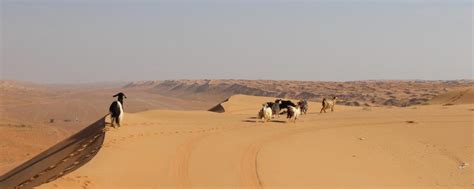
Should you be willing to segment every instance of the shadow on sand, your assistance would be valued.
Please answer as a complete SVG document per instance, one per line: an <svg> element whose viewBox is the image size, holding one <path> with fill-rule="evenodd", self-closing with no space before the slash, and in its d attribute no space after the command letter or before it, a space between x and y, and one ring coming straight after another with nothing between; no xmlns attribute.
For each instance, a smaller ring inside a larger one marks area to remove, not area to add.
<svg viewBox="0 0 474 189"><path fill-rule="evenodd" d="M30 160L1 176L0 177L0 188L32 188L55 180L77 169L85 164L95 156L101 148L105 138L105 115L104 117L75 134L41 153Z"/></svg>
<svg viewBox="0 0 474 189"><path fill-rule="evenodd" d="M260 120L254 119L245 119L247 120L242 120L242 122L253 123L264 123ZM268 122L277 123L287 123L286 121L276 120L271 120Z"/></svg>

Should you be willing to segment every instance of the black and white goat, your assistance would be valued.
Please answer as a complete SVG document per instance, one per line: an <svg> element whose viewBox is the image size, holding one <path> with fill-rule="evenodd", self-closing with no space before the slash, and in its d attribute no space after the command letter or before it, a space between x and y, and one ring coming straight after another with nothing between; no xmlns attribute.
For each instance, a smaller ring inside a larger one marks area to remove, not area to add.
<svg viewBox="0 0 474 189"><path fill-rule="evenodd" d="M279 103L280 110L281 109L288 109L289 105L290 106L296 107L296 104L289 100L286 100L278 99L274 101L276 102L274 103Z"/></svg>
<svg viewBox="0 0 474 189"><path fill-rule="evenodd" d="M288 106L287 113L287 122L289 122L292 118L296 124L296 121L299 117L301 114L301 108L298 106Z"/></svg>
<svg viewBox="0 0 474 189"><path fill-rule="evenodd" d="M266 122L271 120L272 116L272 110L268 105L268 104L264 103L266 104L262 104L262 107L259 112L257 118L262 120L262 122Z"/></svg>
<svg viewBox="0 0 474 189"><path fill-rule="evenodd" d="M116 124L119 128L121 126L121 122L123 119L124 114L123 107L123 97L127 98L126 97L125 94L121 93L119 93L113 96L114 97L118 97L118 100L113 102L110 106L109 109L109 111L111 119L111 126L113 127L117 127L115 126Z"/></svg>

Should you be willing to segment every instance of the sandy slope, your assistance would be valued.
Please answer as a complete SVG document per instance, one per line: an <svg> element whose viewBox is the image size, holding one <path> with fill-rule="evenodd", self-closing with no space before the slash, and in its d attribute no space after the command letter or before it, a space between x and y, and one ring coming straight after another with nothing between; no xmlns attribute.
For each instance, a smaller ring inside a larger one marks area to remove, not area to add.
<svg viewBox="0 0 474 189"><path fill-rule="evenodd" d="M430 103L433 104L454 105L455 104L470 104L474 103L474 87L466 87L468 88L463 88L451 91L448 92L437 96L430 100Z"/></svg>
<svg viewBox="0 0 474 189"><path fill-rule="evenodd" d="M334 113L322 114L316 113L320 105L311 104L310 113L296 123L285 123L283 117L270 123L256 123L254 118L258 110L247 106L267 99L245 96L239 96L230 99L224 106L233 111L223 114L200 111L176 111L158 110L126 114L124 126L118 129L110 129L107 133L104 147L92 161L74 172L40 188L238 188L352 188L356 187L369 188L395 187L400 188L469 188L474 186L473 157L473 119L474 108L472 104L449 106L430 105L405 108L370 108L338 107ZM460 169L462 163L472 164Z"/></svg>
<svg viewBox="0 0 474 189"><path fill-rule="evenodd" d="M122 90L129 96L125 103L125 108L127 112L138 112L153 109L206 109L219 102L218 100L212 102L202 101L194 101L187 99L180 99L173 96L164 96L148 92L144 90L130 89L124 90L120 87L109 84L104 85L96 84L91 86L87 85L69 86L59 86L41 85L22 82L8 81L0 80L0 176L29 159L30 159L42 151L77 132L84 127L95 121L101 116L107 114L110 103L116 99L111 96Z"/></svg>

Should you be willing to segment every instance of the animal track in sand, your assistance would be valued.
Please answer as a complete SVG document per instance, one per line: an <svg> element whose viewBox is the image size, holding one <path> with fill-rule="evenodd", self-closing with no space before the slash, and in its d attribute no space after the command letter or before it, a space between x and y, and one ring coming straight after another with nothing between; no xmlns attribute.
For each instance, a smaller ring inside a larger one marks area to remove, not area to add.
<svg viewBox="0 0 474 189"><path fill-rule="evenodd" d="M87 189L91 183L91 181L89 180L85 180L82 185L82 187L83 189Z"/></svg>
<svg viewBox="0 0 474 189"><path fill-rule="evenodd" d="M238 127L230 127L226 128L214 127L215 128L200 129L186 130L158 131L147 134L148 133L140 133L130 134L126 136L118 136L109 140L104 143L104 147L108 148L122 142L128 141L130 140L134 140L146 137L151 137L159 135L167 136L171 136L181 134L188 134L201 133L216 132L220 130L225 130L237 128ZM107 130L109 132L114 130Z"/></svg>
<svg viewBox="0 0 474 189"><path fill-rule="evenodd" d="M59 166L78 156L76 160L69 165L58 173L52 176L43 183L48 183L53 181L59 178L77 168L81 164L86 162L90 160L90 157L96 154L102 146L100 145L94 148L87 154L82 154L85 150L85 149L91 145L99 139L106 133L100 132L95 135L88 140L77 148L72 152L58 162L41 171L35 175L15 186L16 189L27 187L29 184L43 175L53 170Z"/></svg>
<svg viewBox="0 0 474 189"><path fill-rule="evenodd" d="M215 133L220 133L230 131L240 127L231 127L217 131L217 128L207 129L207 131L211 131L215 129L215 132L206 132L206 130L196 130L198 131L202 131L202 134L196 135L191 135L183 144L178 147L174 160L170 174L172 174L177 180L179 188L188 188L192 186L191 181L189 177L189 160L194 149L198 144L201 140ZM243 129L242 127L239 128Z"/></svg>

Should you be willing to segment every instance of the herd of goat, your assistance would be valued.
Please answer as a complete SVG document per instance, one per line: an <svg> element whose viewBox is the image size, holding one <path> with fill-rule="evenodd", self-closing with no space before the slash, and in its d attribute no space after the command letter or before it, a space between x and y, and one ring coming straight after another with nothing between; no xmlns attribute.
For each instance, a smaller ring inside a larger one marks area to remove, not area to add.
<svg viewBox="0 0 474 189"><path fill-rule="evenodd" d="M283 109L287 110L282 112L284 113L286 112L288 122L289 121L292 120L296 122L300 115L307 113L308 109L308 104L307 100L301 100L296 104L289 100L276 99L274 102L269 102L262 104L262 107L259 112L257 118L260 119L264 122L270 121L271 119L275 118L275 116L279 117ZM327 108L332 110L330 111L334 111L334 107L338 98L334 96L331 100L323 99L322 103L322 107L320 113L326 113Z"/></svg>
<svg viewBox="0 0 474 189"><path fill-rule="evenodd" d="M296 104L289 100L276 99L274 102L269 102L262 104L262 107L258 114L258 119L260 119L264 122L270 121L272 119L276 116L279 117L282 111L282 110L286 109L287 119L288 121L293 120L295 123L299 116L308 112L308 104L307 100L301 100ZM110 105L109 110L111 121L111 126L113 127L117 126L120 127L121 122L123 118L124 113L123 108L123 99L128 97L123 93L121 92L113 96L119 98ZM326 112L327 109L331 109L331 111L334 111L334 107L336 103L337 97L333 97L331 100L323 99L322 103L322 107L320 113Z"/></svg>

